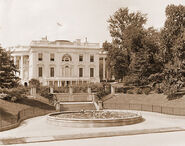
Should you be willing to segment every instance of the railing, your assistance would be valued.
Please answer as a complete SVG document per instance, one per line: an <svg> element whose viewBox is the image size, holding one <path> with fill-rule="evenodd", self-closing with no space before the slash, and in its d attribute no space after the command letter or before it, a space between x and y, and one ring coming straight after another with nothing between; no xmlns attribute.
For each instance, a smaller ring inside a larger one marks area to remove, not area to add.
<svg viewBox="0 0 185 146"><path fill-rule="evenodd" d="M129 110L137 110L142 111L155 112L165 114L174 115L181 116L185 116L185 108L168 107L166 106L153 105L141 104L137 104L127 103L129 104L123 103L103 103L104 110L105 109L112 109Z"/></svg>
<svg viewBox="0 0 185 146"><path fill-rule="evenodd" d="M53 111L49 110L46 110L37 108L27 108L29 109L25 109L21 111L19 111L17 115L10 117L12 118L2 116L0 112L0 131L2 131L10 129L17 127L20 123L22 121L26 119L38 116L44 115L49 113Z"/></svg>
<svg viewBox="0 0 185 146"><path fill-rule="evenodd" d="M94 48L98 49L100 48L99 43L79 43L81 44L75 43L70 42L66 43L61 42L63 43L52 43L48 41L32 41L30 45L31 46L35 46L39 47L38 46L42 47L46 46L44 47L66 47L77 48L81 47L79 48Z"/></svg>

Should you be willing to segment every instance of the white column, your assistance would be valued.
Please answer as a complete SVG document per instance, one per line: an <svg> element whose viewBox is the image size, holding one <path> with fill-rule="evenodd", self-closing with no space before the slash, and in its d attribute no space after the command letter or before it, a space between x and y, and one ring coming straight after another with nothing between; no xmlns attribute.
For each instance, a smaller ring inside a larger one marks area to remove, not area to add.
<svg viewBox="0 0 185 146"><path fill-rule="evenodd" d="M60 87L60 81L58 81L58 87Z"/></svg>
<svg viewBox="0 0 185 146"><path fill-rule="evenodd" d="M23 79L23 55L21 55L20 68L20 78Z"/></svg>
<svg viewBox="0 0 185 146"><path fill-rule="evenodd" d="M16 65L16 56L14 56L14 65Z"/></svg>
<svg viewBox="0 0 185 146"><path fill-rule="evenodd" d="M105 58L103 56L103 80L105 80Z"/></svg>

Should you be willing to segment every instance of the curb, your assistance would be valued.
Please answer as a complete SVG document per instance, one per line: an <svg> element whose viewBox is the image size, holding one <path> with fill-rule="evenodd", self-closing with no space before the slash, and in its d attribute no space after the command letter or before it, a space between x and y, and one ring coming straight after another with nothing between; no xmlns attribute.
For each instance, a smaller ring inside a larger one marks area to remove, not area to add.
<svg viewBox="0 0 185 146"><path fill-rule="evenodd" d="M138 130L122 131L124 130L109 132L103 132L85 133L73 134L50 136L31 137L26 137L14 138L0 139L0 145L7 145L18 144L31 143L48 142L54 141L71 140L80 139L95 138L110 137L117 136L121 136L138 135L144 134L161 133L174 132L185 131L185 129L178 127L170 127L168 128L149 129Z"/></svg>

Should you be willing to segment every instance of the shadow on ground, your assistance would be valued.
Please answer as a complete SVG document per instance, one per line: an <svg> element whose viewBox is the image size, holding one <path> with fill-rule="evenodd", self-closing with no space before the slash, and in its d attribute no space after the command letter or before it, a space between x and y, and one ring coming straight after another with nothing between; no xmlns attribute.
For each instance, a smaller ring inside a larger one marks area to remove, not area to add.
<svg viewBox="0 0 185 146"><path fill-rule="evenodd" d="M185 93L175 93L177 94L169 95L167 97L168 100L173 100L181 98L185 95Z"/></svg>
<svg viewBox="0 0 185 146"><path fill-rule="evenodd" d="M54 110L54 106L52 106L50 105L37 100L25 98L21 99L20 99L17 103L26 105L37 108L48 110Z"/></svg>
<svg viewBox="0 0 185 146"><path fill-rule="evenodd" d="M0 120L7 121L5 122L10 122L12 119L16 119L17 117L17 116L10 113L6 111L2 108L0 106Z"/></svg>

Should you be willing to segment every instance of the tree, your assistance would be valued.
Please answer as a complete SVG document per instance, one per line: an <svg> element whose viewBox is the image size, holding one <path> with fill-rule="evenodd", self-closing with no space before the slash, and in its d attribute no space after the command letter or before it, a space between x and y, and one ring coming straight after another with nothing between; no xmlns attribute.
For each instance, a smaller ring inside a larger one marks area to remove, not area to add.
<svg viewBox="0 0 185 146"><path fill-rule="evenodd" d="M0 88L10 88L17 87L19 84L19 78L15 75L18 71L11 58L10 52L0 47Z"/></svg>
<svg viewBox="0 0 185 146"><path fill-rule="evenodd" d="M113 68L116 79L121 79L125 76L129 76L130 80L134 76L138 85L147 84L146 80L151 74L155 74L156 72L160 72L162 67L159 47L160 45L159 32L152 27L145 30L144 25L146 22L146 15L139 13L140 12L134 13L129 13L128 8L121 8L112 15L108 21L109 25L110 33L112 37L112 41L109 45L106 41L103 49L108 50L108 59L109 65Z"/></svg>
<svg viewBox="0 0 185 146"><path fill-rule="evenodd" d="M136 13L129 13L129 12L128 8L120 8L115 12L113 16L110 17L108 21L109 25L109 29L112 39L111 46L111 48L109 44L108 51L109 65L113 68L114 74L116 78L117 79L121 79L127 74L129 70L130 58L131 52L133 48L134 47L132 41L133 43L134 38L138 32L142 31L144 25L146 21L146 16L138 12Z"/></svg>
<svg viewBox="0 0 185 146"><path fill-rule="evenodd" d="M183 37L185 30L185 6L180 5L178 6L172 5L168 5L166 8L166 19L164 27L161 32L161 38L163 47L165 63L167 63L171 62L173 64L174 62L175 64L174 59L179 56L173 56L176 54L182 53L183 50L178 50L181 48L183 48L183 46L179 48L178 45L179 47L178 41L181 41L179 40L184 38ZM182 43L181 44L182 46Z"/></svg>
<svg viewBox="0 0 185 146"><path fill-rule="evenodd" d="M29 86L32 87L39 88L40 86L40 81L36 79L31 79L29 82Z"/></svg>
<svg viewBox="0 0 185 146"><path fill-rule="evenodd" d="M180 5L178 6L172 5L168 5L166 9L166 19L164 27L161 32L161 37L163 49L163 56L165 65L164 74L164 79L163 83L165 83L164 86L165 91L169 91L165 93L170 95L174 94L182 87L183 81L182 77L185 76L185 18L185 6Z"/></svg>

